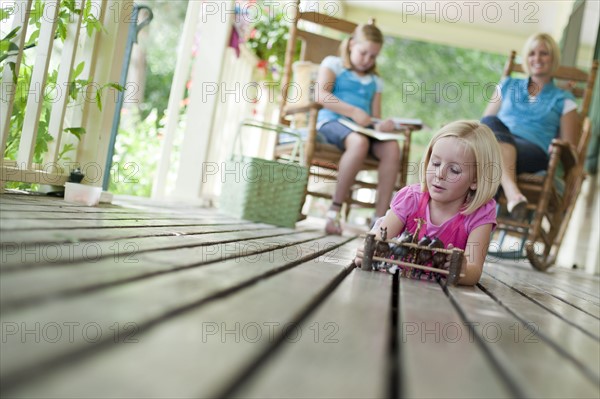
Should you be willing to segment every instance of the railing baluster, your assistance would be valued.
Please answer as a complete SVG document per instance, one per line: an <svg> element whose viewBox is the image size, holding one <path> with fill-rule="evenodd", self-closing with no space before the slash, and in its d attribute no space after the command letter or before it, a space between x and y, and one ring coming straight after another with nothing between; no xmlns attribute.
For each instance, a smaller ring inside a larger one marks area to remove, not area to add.
<svg viewBox="0 0 600 399"><path fill-rule="evenodd" d="M179 48L179 52L173 78L166 115L166 123L161 151L161 155L155 176L152 195L153 198L162 198L166 195L166 190L168 174L170 168L174 142L180 119L180 103L184 95L186 82L189 78L189 70L192 63L192 57L191 53L194 42L195 32L194 28L197 24L200 16L202 3L195 1L188 3L188 6L182 32L182 39Z"/></svg>
<svg viewBox="0 0 600 399"><path fill-rule="evenodd" d="M60 0L46 0L41 24L39 40L36 50L37 51L29 91L25 114L25 118L17 158L18 168L25 169L31 169L37 135L38 126L43 104L43 98L48 71L49 62L51 57L60 4Z"/></svg>
<svg viewBox="0 0 600 399"><path fill-rule="evenodd" d="M0 128L1 132L0 153L0 160L3 160L10 128L10 123L16 91L16 85L13 79L13 72L8 65L4 67L2 82L2 92L8 96L0 102ZM18 77L27 30L27 22L29 18L31 8L32 0L20 1L15 2L15 13L12 26L11 31L19 27L16 38L12 41L19 47L16 55L8 57L5 62L14 62L14 75Z"/></svg>
<svg viewBox="0 0 600 399"><path fill-rule="evenodd" d="M82 80L90 80L94 75L97 61L96 57L98 45L101 39L101 33L94 30L90 36L84 35L80 37L79 43L79 48L77 52L76 65L80 62L84 62L84 69L80 76ZM89 100L93 96L88 92L94 87L94 83L84 89L84 93L81 93L77 103L73 107L69 107L65 121L70 127L82 127L86 125L88 111L90 107L96 104ZM108 4L107 0L86 0L92 2L91 13L98 21L103 21ZM72 136L66 136L62 140L76 144L77 152L81 146L81 142ZM79 161L80 159L76 156Z"/></svg>
<svg viewBox="0 0 600 399"><path fill-rule="evenodd" d="M80 31L82 18L82 13L78 14L74 14L74 19L67 25L67 35L63 46L61 59L56 84L56 91L59 96L58 100L53 104L49 124L49 133L54 139L48 143L48 151L45 155L45 162L52 164L56 163L60 149L66 108L69 101L69 83L71 79L76 54ZM82 10L85 4L85 0L78 0L76 7Z"/></svg>

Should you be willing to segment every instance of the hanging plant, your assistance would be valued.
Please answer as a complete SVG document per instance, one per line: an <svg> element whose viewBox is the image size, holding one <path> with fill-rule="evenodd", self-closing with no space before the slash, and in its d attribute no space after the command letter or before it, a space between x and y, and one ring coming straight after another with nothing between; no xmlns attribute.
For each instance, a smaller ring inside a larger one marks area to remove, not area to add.
<svg viewBox="0 0 600 399"><path fill-rule="evenodd" d="M289 35L289 27L290 23L289 19L283 11L278 9L273 10L265 9L255 23L252 24L249 35L246 42L247 47L260 59L256 67L263 70L265 74L265 80L278 83L280 82L284 65L286 48ZM298 46L296 57L297 59L299 56L300 47Z"/></svg>

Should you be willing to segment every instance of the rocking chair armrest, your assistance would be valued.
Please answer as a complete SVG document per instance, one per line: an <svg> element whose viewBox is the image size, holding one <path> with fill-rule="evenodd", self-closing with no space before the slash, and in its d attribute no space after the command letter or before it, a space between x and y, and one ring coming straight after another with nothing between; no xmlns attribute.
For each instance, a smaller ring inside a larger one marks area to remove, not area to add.
<svg viewBox="0 0 600 399"><path fill-rule="evenodd" d="M407 134L407 138L409 139L411 134L415 132L423 131L423 125L402 125L402 129L396 129L394 130L400 132L404 132Z"/></svg>
<svg viewBox="0 0 600 399"><path fill-rule="evenodd" d="M566 171L570 170L573 166L577 164L578 160L578 155L575 150L571 144L564 140L560 139L552 139L551 153L556 147L560 148L560 159L562 163L565 170Z"/></svg>
<svg viewBox="0 0 600 399"><path fill-rule="evenodd" d="M427 126L423 124L401 124L402 128L407 130L411 132L420 131L421 131Z"/></svg>
<svg viewBox="0 0 600 399"><path fill-rule="evenodd" d="M310 102L312 103L297 105L287 105L284 109L284 114L287 115L293 115L299 113L305 113L310 111L314 109L318 111L324 107L320 104L315 102Z"/></svg>

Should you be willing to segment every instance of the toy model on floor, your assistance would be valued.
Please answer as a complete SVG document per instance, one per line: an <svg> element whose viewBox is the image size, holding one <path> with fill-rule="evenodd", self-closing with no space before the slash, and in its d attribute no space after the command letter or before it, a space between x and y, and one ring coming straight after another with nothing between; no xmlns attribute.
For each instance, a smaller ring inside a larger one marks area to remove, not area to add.
<svg viewBox="0 0 600 399"><path fill-rule="evenodd" d="M369 233L366 237L363 251L358 251L358 257L362 259L361 269L369 271L374 270L387 271L393 274L399 271L402 277L420 279L424 277L430 280L436 276L436 280L445 276L446 284L457 285L459 278L464 277L460 273L464 255L464 251L458 248L446 249L444 243L436 237L431 238L426 235L418 239L420 228L423 222L419 220L415 233L403 232L396 240L387 240L387 228L380 228L381 240L376 239L375 234Z"/></svg>

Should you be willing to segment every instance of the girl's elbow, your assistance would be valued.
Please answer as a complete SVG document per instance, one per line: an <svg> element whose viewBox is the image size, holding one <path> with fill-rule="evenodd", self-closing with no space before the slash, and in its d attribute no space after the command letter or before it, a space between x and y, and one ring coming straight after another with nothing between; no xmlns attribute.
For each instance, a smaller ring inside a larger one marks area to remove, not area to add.
<svg viewBox="0 0 600 399"><path fill-rule="evenodd" d="M479 277L475 278L469 277L465 277L460 279L459 278L458 285L463 286L475 286L479 281Z"/></svg>
<svg viewBox="0 0 600 399"><path fill-rule="evenodd" d="M464 268L464 275L458 281L458 285L469 286L473 286L477 284L481 278L483 269L483 265L471 264L467 264L466 268Z"/></svg>

